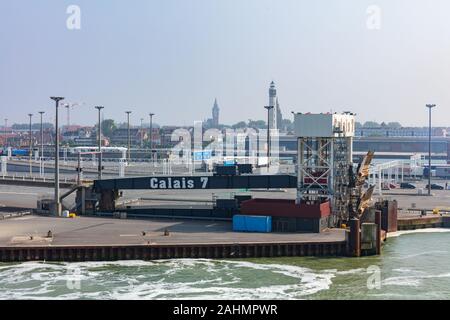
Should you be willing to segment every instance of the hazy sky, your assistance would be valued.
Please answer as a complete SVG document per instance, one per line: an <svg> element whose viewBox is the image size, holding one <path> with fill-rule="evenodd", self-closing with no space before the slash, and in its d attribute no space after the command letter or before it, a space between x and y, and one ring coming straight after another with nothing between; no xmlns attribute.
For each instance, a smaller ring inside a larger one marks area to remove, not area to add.
<svg viewBox="0 0 450 320"><path fill-rule="evenodd" d="M125 109L133 110L132 123L137 124L151 112L157 113L155 122L166 124L189 124L209 117L216 96L221 109L221 123L230 123L251 119L266 119L264 107L268 102L268 87L271 80L276 82L280 103L285 117L291 117L290 111L311 112L351 110L358 114L358 121L398 121L405 125L427 125L426 103L436 103L434 125L450 125L450 0L388 0L384 1L348 0L135 0L70 0L0 0L0 118L9 118L11 122L27 122L27 113L47 110L47 121L54 118L54 106L48 97L52 95L63 95L70 101L86 102L86 106L76 108L71 114L72 122L92 124L97 120L94 105L105 105L105 117L125 121ZM67 8L71 3L81 7L81 30L70 30L66 28ZM367 27L368 5L377 5L381 10L381 30L372 30ZM60 120L65 123L65 111Z"/></svg>

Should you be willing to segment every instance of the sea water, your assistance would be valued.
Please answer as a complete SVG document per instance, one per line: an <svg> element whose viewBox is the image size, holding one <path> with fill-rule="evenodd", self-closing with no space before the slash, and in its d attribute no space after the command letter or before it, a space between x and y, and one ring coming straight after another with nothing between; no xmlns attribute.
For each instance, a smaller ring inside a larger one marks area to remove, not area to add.
<svg viewBox="0 0 450 320"><path fill-rule="evenodd" d="M314 258L310 257L249 259L232 260L184 259L177 260L64 263L35 262L16 264L0 264L0 299L219 299L450 299L450 229L431 229L426 231L397 233L395 237L390 237L384 245L382 255L358 258Z"/></svg>

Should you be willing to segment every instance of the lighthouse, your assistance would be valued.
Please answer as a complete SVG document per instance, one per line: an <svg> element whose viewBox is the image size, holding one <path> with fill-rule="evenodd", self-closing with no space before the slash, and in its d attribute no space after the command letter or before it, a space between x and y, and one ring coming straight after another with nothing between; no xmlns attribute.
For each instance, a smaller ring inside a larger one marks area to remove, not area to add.
<svg viewBox="0 0 450 320"><path fill-rule="evenodd" d="M275 85L276 84L272 81L270 85L269 92L269 106L274 107L270 109L269 114L269 128L272 129L277 129L277 91Z"/></svg>

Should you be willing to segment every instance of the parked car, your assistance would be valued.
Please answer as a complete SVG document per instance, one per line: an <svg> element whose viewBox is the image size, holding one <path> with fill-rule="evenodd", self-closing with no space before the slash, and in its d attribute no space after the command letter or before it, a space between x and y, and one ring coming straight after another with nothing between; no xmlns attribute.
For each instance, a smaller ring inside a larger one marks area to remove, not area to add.
<svg viewBox="0 0 450 320"><path fill-rule="evenodd" d="M398 188L398 186L396 184L387 182L383 182L385 183L382 183L382 190L389 190Z"/></svg>
<svg viewBox="0 0 450 320"><path fill-rule="evenodd" d="M416 189L416 186L410 183L409 183L404 182L400 184L400 188L403 189Z"/></svg>
<svg viewBox="0 0 450 320"><path fill-rule="evenodd" d="M436 184L431 184L431 189L434 190L444 190L444 187ZM425 189L428 189L429 187L430 186L426 185Z"/></svg>
<svg viewBox="0 0 450 320"><path fill-rule="evenodd" d="M382 190L390 190L390 188L389 183L384 182L381 186Z"/></svg>

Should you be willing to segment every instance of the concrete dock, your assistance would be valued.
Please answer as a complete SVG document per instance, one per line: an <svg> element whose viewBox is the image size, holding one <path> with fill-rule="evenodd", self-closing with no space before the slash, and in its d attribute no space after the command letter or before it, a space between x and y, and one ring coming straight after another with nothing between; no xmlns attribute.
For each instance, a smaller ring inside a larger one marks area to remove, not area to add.
<svg viewBox="0 0 450 320"><path fill-rule="evenodd" d="M346 231L339 229L332 229L319 234L277 233L233 233L230 221L158 219L142 220L83 217L69 219L28 215L12 217L0 221L0 261L8 262L41 260L54 261L81 261L141 259L198 258L234 258L288 256L341 256L348 255L348 244L346 240ZM421 216L407 209L424 207L444 209L450 198L450 190L436 190L433 197L421 196L417 195L417 190L393 190L384 194L383 199L396 199L402 209L398 214L399 230L449 225L450 218L433 215ZM164 206L174 206L178 202L185 206L210 205L214 196L225 197L231 194L228 190L203 191L195 190L189 192L169 191L127 190L121 200L129 207ZM18 212L35 206L37 198L52 196L52 189L39 187L24 187L0 185L0 207L16 207ZM275 193L268 191L251 192L242 190L246 194L251 194L255 197L290 199L295 198L295 192L291 190ZM165 230L169 230L169 236L164 236ZM52 236L48 237L49 230Z"/></svg>
<svg viewBox="0 0 450 320"><path fill-rule="evenodd" d="M80 217L72 219L34 216L27 216L0 221L0 261L5 262L42 260L51 261L77 261L155 259L184 258L229 258L285 256L341 256L346 254L345 230L337 229L329 230L320 234L274 233L265 234L255 233L239 233L231 231L231 223L226 222L168 220L127 220ZM167 229L170 235L163 235ZM52 237L48 237L48 231L51 231Z"/></svg>
<svg viewBox="0 0 450 320"><path fill-rule="evenodd" d="M415 213L403 213L398 219L398 230L412 230L430 228L450 228L450 215L442 215L432 214L422 215Z"/></svg>

